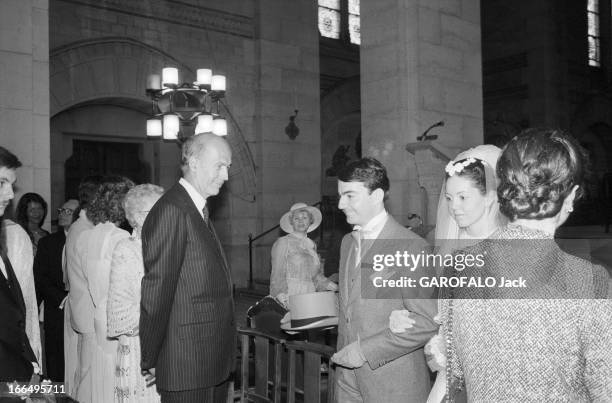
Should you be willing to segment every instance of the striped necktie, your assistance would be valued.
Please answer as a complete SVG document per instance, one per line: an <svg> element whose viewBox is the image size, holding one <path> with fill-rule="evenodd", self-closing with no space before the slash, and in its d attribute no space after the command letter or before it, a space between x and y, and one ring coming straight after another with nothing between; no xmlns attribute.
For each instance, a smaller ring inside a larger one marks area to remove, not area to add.
<svg viewBox="0 0 612 403"><path fill-rule="evenodd" d="M202 209L203 218L206 224L209 225L209 212L206 206L205 205Z"/></svg>

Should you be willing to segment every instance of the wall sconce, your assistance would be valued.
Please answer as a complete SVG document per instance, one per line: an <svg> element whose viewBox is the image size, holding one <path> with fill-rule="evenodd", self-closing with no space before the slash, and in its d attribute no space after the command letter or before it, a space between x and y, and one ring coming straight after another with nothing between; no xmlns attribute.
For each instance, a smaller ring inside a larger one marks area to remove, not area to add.
<svg viewBox="0 0 612 403"><path fill-rule="evenodd" d="M299 129L295 122L296 116L297 118L298 111L299 110L295 109L295 114L290 116L289 117L289 123L285 128L285 133L291 140L295 140L299 133Z"/></svg>

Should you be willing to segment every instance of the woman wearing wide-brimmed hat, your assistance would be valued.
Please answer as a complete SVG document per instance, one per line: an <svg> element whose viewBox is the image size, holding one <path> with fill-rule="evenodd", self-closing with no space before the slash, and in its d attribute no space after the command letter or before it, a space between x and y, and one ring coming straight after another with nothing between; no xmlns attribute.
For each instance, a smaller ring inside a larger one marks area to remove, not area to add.
<svg viewBox="0 0 612 403"><path fill-rule="evenodd" d="M306 235L318 227L323 219L321 213L317 208L301 203L296 203L280 218L280 227L289 234L280 238L272 246L272 269L270 285L270 294L286 305L289 295L310 293L318 291L337 291L337 284L323 276L321 264L317 253L315 243Z"/></svg>

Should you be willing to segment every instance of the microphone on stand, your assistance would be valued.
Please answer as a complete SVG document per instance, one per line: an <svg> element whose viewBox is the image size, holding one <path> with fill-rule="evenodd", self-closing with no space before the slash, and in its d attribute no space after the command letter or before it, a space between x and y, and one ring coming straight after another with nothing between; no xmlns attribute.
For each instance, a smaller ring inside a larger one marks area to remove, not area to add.
<svg viewBox="0 0 612 403"><path fill-rule="evenodd" d="M444 121L440 121L436 123L435 123L425 130L421 136L417 137L417 141L433 140L437 139L438 135L429 135L428 137L427 133L434 128L444 126Z"/></svg>

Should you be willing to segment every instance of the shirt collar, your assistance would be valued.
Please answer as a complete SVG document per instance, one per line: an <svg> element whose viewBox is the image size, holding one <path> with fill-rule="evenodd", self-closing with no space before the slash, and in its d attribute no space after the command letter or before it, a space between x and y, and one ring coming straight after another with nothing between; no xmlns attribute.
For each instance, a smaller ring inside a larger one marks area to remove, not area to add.
<svg viewBox="0 0 612 403"><path fill-rule="evenodd" d="M388 214L384 208L383 210L371 219L367 224L362 227L358 225L354 225L354 230L362 232L364 234L364 238L369 239L373 239L377 238L386 223Z"/></svg>
<svg viewBox="0 0 612 403"><path fill-rule="evenodd" d="M206 199L184 178L180 178L179 183L183 186L194 203L199 213L203 216L202 210L206 204Z"/></svg>

